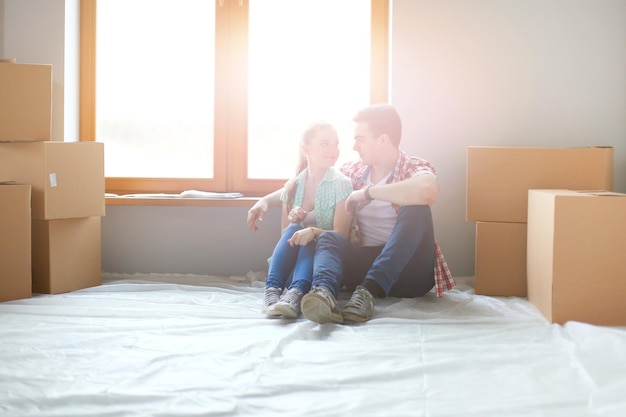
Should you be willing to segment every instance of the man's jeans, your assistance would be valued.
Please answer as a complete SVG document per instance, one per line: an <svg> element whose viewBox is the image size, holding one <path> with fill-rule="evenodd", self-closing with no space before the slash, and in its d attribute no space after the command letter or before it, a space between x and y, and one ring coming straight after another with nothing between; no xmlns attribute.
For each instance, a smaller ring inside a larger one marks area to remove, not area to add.
<svg viewBox="0 0 626 417"><path fill-rule="evenodd" d="M326 232L319 236L315 255L312 286L321 285L331 290L336 298L342 285L351 291L366 279L374 279L387 295L397 297L419 297L430 291L434 286L435 243L431 211L428 205L401 207L397 222L388 241L384 246L370 247L357 246L336 232Z"/></svg>
<svg viewBox="0 0 626 417"><path fill-rule="evenodd" d="M307 246L291 246L288 241L294 233L303 228L298 224L292 223L286 227L277 244L270 260L268 275L266 282L266 289L271 287L283 289L288 284L291 277L294 278L288 288L296 287L305 294L311 289L311 280L313 269L313 259L315 248L315 241L310 242Z"/></svg>

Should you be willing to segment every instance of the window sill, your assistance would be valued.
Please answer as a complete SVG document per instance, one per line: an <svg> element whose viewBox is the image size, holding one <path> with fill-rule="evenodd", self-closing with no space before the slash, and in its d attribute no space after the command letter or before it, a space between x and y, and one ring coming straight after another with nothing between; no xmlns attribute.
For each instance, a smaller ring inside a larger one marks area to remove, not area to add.
<svg viewBox="0 0 626 417"><path fill-rule="evenodd" d="M179 206L202 207L250 207L260 198L256 197L227 198L223 199L215 198L195 198L165 197L151 197L147 198L135 197L127 197L106 197L105 202L106 206Z"/></svg>

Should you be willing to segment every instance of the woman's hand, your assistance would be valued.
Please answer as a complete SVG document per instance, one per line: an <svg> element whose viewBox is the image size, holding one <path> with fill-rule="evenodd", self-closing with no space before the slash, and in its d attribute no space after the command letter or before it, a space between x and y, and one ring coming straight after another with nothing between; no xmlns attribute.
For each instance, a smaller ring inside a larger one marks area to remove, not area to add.
<svg viewBox="0 0 626 417"><path fill-rule="evenodd" d="M282 189L273 192L261 198L248 210L247 217L247 223L250 229L254 231L260 230L256 222L262 222L265 215L270 207L278 207L282 204L280 198L282 191Z"/></svg>
<svg viewBox="0 0 626 417"><path fill-rule="evenodd" d="M293 207L290 212L289 211L288 218L289 222L294 223L302 223L309 213L300 207Z"/></svg>
<svg viewBox="0 0 626 417"><path fill-rule="evenodd" d="M264 216L268 210L268 203L264 198L260 198L249 210L247 216L247 223L250 229L254 231L258 231L259 229L258 225L257 225L256 221L262 222Z"/></svg>

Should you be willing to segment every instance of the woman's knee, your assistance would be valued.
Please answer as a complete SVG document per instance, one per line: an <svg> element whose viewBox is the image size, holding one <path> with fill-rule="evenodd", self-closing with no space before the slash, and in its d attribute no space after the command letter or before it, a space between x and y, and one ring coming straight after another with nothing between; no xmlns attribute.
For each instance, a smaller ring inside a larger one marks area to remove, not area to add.
<svg viewBox="0 0 626 417"><path fill-rule="evenodd" d="M284 230L282 234L283 237L290 238L297 231L302 229L302 228L299 224L295 223L290 223Z"/></svg>
<svg viewBox="0 0 626 417"><path fill-rule="evenodd" d="M317 239L317 248L324 247L341 247L347 240L340 233L332 231L327 231L320 234Z"/></svg>

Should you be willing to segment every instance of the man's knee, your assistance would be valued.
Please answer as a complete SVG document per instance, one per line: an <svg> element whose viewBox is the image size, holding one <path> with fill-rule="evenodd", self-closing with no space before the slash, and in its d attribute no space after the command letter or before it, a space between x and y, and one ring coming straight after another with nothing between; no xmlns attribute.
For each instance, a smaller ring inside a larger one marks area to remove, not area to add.
<svg viewBox="0 0 626 417"><path fill-rule="evenodd" d="M403 206L400 208L399 217L405 217L416 218L414 217L422 218L431 219L431 210L430 206L426 205L412 205L410 206Z"/></svg>

